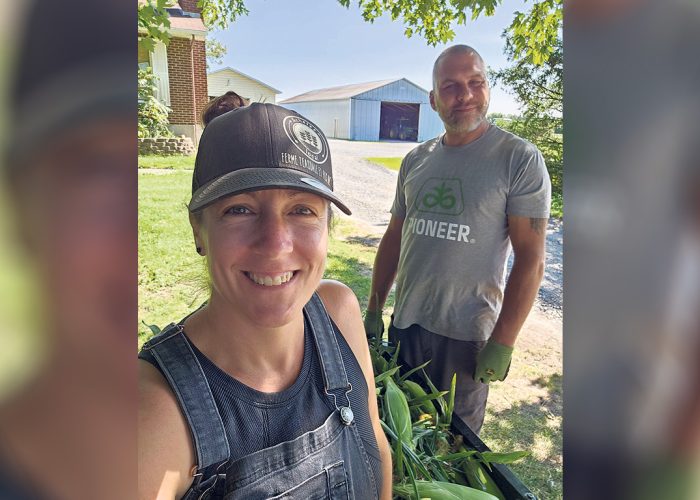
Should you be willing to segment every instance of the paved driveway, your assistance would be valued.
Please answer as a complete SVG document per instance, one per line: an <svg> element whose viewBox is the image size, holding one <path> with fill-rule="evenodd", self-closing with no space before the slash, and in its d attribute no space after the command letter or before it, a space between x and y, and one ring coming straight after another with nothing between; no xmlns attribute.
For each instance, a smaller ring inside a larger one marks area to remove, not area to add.
<svg viewBox="0 0 700 500"><path fill-rule="evenodd" d="M333 165L335 190L353 212L353 217L371 226L373 231L383 233L390 218L390 210L396 187L397 173L381 166L369 162L363 159L367 157L402 157L419 143L389 142L366 142L329 139Z"/></svg>

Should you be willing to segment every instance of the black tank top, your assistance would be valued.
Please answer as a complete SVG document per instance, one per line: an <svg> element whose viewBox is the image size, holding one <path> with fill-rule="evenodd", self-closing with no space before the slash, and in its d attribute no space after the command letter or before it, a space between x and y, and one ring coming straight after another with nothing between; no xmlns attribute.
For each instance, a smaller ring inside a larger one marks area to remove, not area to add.
<svg viewBox="0 0 700 500"><path fill-rule="evenodd" d="M292 385L283 391L275 393L264 393L248 387L220 369L191 342L192 349L201 365L222 418L229 443L232 461L255 452L298 437L321 426L335 409L324 391L323 379L318 357L312 338L305 322L304 341L304 357L300 374ZM331 321L339 346L348 377L353 389L348 395L354 413L356 425L369 456L375 477L381 477L381 462L375 436L368 413L368 389L363 373L355 356L336 324ZM160 370L158 364L150 351L142 351L138 356Z"/></svg>

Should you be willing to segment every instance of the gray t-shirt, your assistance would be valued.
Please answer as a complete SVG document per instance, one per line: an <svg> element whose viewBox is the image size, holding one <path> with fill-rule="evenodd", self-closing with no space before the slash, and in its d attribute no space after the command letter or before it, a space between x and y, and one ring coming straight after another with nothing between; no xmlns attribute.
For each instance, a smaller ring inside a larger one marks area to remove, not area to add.
<svg viewBox="0 0 700 500"><path fill-rule="evenodd" d="M402 163L398 178L397 190L391 213L404 220L398 269L394 321L395 327L404 328L416 323L430 331L453 339L482 341L488 339L496 322L502 304L506 263L510 250L507 225L507 215L541 218L549 217L551 184L542 155L534 145L491 124L480 138L464 146L450 147L442 145L442 136L426 142L409 152Z"/></svg>

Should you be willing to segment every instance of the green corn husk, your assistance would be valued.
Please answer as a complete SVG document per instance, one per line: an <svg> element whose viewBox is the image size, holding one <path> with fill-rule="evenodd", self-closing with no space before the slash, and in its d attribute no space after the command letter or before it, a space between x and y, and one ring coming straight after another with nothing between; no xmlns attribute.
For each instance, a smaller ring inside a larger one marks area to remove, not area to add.
<svg viewBox="0 0 700 500"><path fill-rule="evenodd" d="M452 377L450 389L449 391L447 404L446 423L448 426L451 425L452 417L454 409L455 402L456 382L456 372Z"/></svg>
<svg viewBox="0 0 700 500"><path fill-rule="evenodd" d="M470 487L481 490L489 493L500 500L505 500L505 497L490 475L485 470L478 460L472 457L470 457L464 460L463 470Z"/></svg>
<svg viewBox="0 0 700 500"><path fill-rule="evenodd" d="M390 378L398 371L400 367L396 365L396 367L389 369L375 377L375 384L378 384L382 382L386 379Z"/></svg>
<svg viewBox="0 0 700 500"><path fill-rule="evenodd" d="M411 375L418 371L423 369L424 368L429 364L430 364L431 360L429 360L425 362L410 370L403 375L399 377L399 382L402 382L409 378Z"/></svg>
<svg viewBox="0 0 700 500"><path fill-rule="evenodd" d="M487 466L491 463L510 464L523 458L530 455L530 451L516 451L507 453L493 452L480 452L481 459Z"/></svg>
<svg viewBox="0 0 700 500"><path fill-rule="evenodd" d="M385 388L384 402L385 406L385 415L390 426L398 438L396 443L395 452L396 468L399 478L403 478L403 449L402 444L413 445L412 437L412 426L410 412L406 398L404 394L390 376L384 380Z"/></svg>
<svg viewBox="0 0 700 500"><path fill-rule="evenodd" d="M429 388L432 393L441 392L432 382L425 371L426 370L421 370L424 379ZM447 415L448 409L447 404L443 398L438 398L437 401L439 407L442 415Z"/></svg>
<svg viewBox="0 0 700 500"><path fill-rule="evenodd" d="M404 380L402 384L412 397L411 405L416 404L426 413L432 415L430 416L435 417L437 412L436 408L431 400L443 396L446 392L427 394L420 385L412 381Z"/></svg>
<svg viewBox="0 0 700 500"><path fill-rule="evenodd" d="M415 480L415 488L417 489L421 499L428 498L434 500L499 500L491 494L468 487L462 485L437 481L429 481ZM401 498L409 500L418 500L415 496L413 484L404 485L400 484L393 487L393 492Z"/></svg>
<svg viewBox="0 0 700 500"><path fill-rule="evenodd" d="M373 367L375 373L383 373L388 369L388 364L385 358L378 352L373 349L370 349L370 353L372 361Z"/></svg>

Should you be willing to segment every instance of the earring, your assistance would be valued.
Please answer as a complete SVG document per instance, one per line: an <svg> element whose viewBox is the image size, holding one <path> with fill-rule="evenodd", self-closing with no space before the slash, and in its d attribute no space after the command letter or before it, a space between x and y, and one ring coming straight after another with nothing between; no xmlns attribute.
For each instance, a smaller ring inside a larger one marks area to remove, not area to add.
<svg viewBox="0 0 700 500"><path fill-rule="evenodd" d="M197 245L196 250L199 255L203 255L202 247L198 246Z"/></svg>

